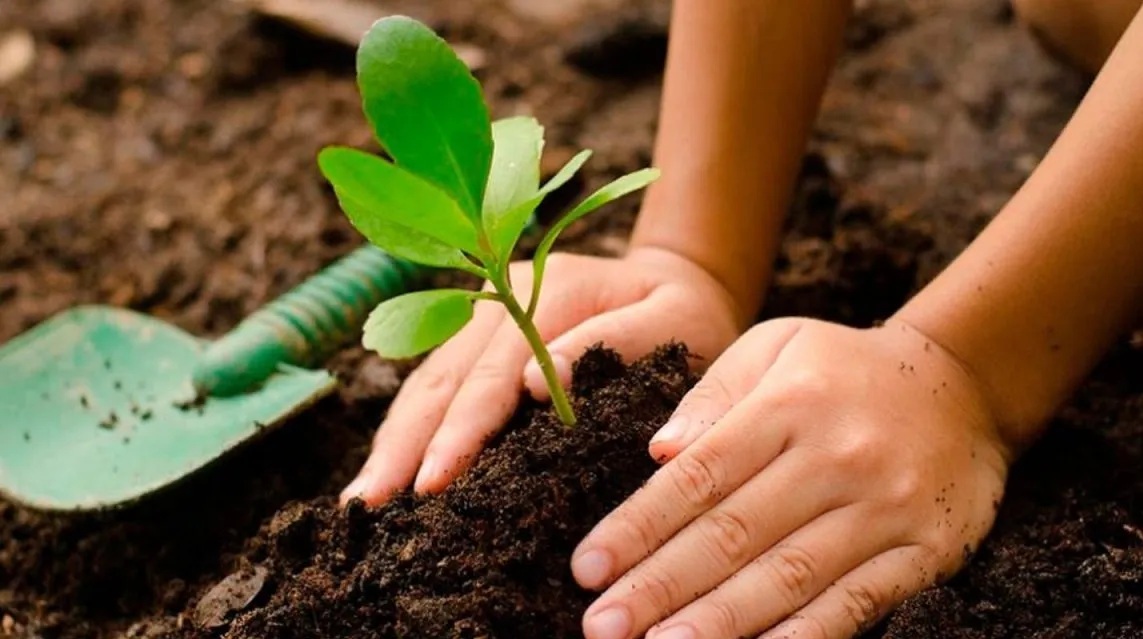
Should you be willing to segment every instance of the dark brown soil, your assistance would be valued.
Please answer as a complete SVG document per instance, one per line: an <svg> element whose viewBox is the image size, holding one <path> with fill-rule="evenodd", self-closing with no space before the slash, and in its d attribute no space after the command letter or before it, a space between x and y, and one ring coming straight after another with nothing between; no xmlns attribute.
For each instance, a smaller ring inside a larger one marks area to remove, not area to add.
<svg viewBox="0 0 1143 639"><path fill-rule="evenodd" d="M626 368L613 352L594 350L576 365L575 403L579 424L569 431L545 408L526 407L470 471L440 496L420 499L406 493L387 506L371 511L358 501L343 510L329 500L288 504L269 521L252 543L246 559L270 574L267 580L242 577L208 593L193 612L195 625L214 628L212 632L190 630L173 636L191 638L222 634L229 639L376 638L403 637L572 637L578 635L581 616L592 597L574 586L569 567L571 552L590 527L644 482L657 467L646 453L646 442L693 382L683 347L669 347ZM228 629L223 621L230 610L239 613ZM240 613L261 595L267 602Z"/></svg>
<svg viewBox="0 0 1143 639"><path fill-rule="evenodd" d="M367 144L347 51L253 16L237 2L195 0L5 0L0 3L0 33L25 29L37 42L31 71L0 89L0 340L6 340L63 308L89 301L127 306L167 319L199 335L215 335L358 243L315 169L314 155L325 143ZM276 620L290 594L325 597L304 632L320 626L329 637L382 633L400 604L425 624L441 600L421 599L434 575L411 572L386 585L367 578L417 519L444 506L402 502L402 511L335 514L329 502L360 465L375 427L407 370L349 348L330 365L344 381L338 393L273 434L183 485L120 513L71 517L43 515L0 501L0 638L101 639L188 634L207 612L246 607L229 628L253 635ZM1016 24L1003 0L862 0L810 146L765 315L804 314L863 326L889 314L961 249L1032 171L1078 100L1085 81L1045 56ZM894 639L1137 638L1143 631L1143 350L1123 343L1016 471L995 532L962 576L907 603L877 632ZM597 150L585 179L566 190L563 200L648 162L655 124L666 2L601 0L586 9L582 0L399 0L385 5L423 17L452 40L484 49L482 79L496 114L535 112L549 129L548 162L555 166L581 146ZM508 555L487 552L438 573L539 584L528 596L552 596L539 575L567 582L562 560L536 555L526 571L481 570ZM620 252L637 203L630 201L572 230L564 247L603 255ZM527 614L501 615L516 589L506 588L484 600L445 601L476 623L529 623ZM530 535L538 521L442 530L459 535ZM556 527L535 535L563 553L578 533ZM574 589L547 622L567 624L582 601ZM335 626L349 609L377 625L355 633ZM354 599L359 588L402 590L403 599ZM512 638L578 636L513 627ZM548 521L586 527L598 510ZM582 465L585 478L607 466L603 452ZM450 577L438 595L457 596L466 585ZM359 542L356 552L339 561L336 550Z"/></svg>

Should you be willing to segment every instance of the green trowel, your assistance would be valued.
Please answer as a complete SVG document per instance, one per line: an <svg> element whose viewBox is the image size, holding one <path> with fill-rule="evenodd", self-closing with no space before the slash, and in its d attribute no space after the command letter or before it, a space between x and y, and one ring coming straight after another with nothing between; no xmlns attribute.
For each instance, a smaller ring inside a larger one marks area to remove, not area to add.
<svg viewBox="0 0 1143 639"><path fill-rule="evenodd" d="M181 479L295 414L332 391L336 380L326 371L309 370L358 333L368 313L381 301L410 290L422 270L368 245L346 256L249 317L216 342L204 341L158 319L126 310L100 306L78 307L55 316L0 347L0 494L31 507L49 510L94 510L126 504Z"/></svg>

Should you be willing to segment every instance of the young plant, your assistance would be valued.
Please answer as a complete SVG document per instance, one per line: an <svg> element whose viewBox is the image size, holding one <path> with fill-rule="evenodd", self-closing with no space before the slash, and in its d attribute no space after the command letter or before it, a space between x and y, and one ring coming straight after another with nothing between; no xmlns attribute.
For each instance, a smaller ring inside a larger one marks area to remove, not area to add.
<svg viewBox="0 0 1143 639"><path fill-rule="evenodd" d="M365 324L363 345L388 358L408 358L428 351L456 334L473 317L475 301L486 300L503 304L534 352L545 377L556 413L564 424L572 426L576 419L533 319L540 294L545 264L556 239L569 225L608 202L646 186L659 176L656 169L645 169L620 178L596 191L554 224L540 242L533 258L534 279L526 307L517 300L508 273L510 255L541 200L571 179L591 154L583 150L541 187L539 163L543 145L543 129L533 117L514 117L492 122L478 82L448 44L420 22L404 17L390 17L377 21L361 41L357 58L358 82L367 119L389 159L344 147L326 147L317 160L350 221L369 241L394 256L426 266L460 269L489 281L492 290L481 292L457 289L432 290L405 294L378 305Z"/></svg>

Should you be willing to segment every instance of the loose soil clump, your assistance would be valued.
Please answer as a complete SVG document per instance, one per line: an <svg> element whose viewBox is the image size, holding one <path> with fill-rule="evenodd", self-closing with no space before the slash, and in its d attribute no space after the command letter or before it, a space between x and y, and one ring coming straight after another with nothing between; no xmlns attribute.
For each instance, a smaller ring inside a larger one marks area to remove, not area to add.
<svg viewBox="0 0 1143 639"><path fill-rule="evenodd" d="M171 638L281 639L434 637L439 639L545 637L556 639L579 637L581 617L592 596L576 587L569 570L572 550L593 525L641 485L657 467L647 453L647 442L693 382L685 348L670 345L628 367L613 352L596 348L588 352L575 368L574 401L579 423L573 428L564 427L549 409L528 403L467 473L440 495L420 498L406 492L385 506L372 510L355 500L345 510L327 500L289 505L274 516L254 541L246 560L254 564L207 593L194 612L198 628L170 634ZM265 604L242 611L259 596ZM231 624L223 620L231 609L237 616ZM268 572L268 580L254 579L259 571Z"/></svg>

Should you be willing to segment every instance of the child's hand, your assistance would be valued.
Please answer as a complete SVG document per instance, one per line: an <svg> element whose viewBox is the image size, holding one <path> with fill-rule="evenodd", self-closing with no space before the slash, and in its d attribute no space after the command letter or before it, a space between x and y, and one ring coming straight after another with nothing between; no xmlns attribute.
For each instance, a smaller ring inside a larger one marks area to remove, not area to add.
<svg viewBox="0 0 1143 639"><path fill-rule="evenodd" d="M525 386L535 395L546 399L547 392L538 370L524 374L532 352L500 304L478 304L474 319L458 334L435 352L405 381L374 441L373 450L358 478L342 493L343 501L358 496L375 505L413 482L419 492L441 491L454 476L466 469L485 441L509 419ZM738 336L746 321L723 286L702 268L670 251L639 247L620 260L560 254L550 256L535 321L550 350L565 386L570 380L570 364L588 347L601 341L630 360L672 340L684 341L697 353L712 360ZM531 262L513 263L511 274L514 289L526 304L532 281Z"/></svg>
<svg viewBox="0 0 1143 639"><path fill-rule="evenodd" d="M849 639L909 596L956 571L992 525L1010 456L974 379L939 346L901 322L877 329L857 330L811 320L783 319L756 326L719 358L650 445L653 456L672 459L642 489L596 527L576 551L571 567L579 583L591 589L609 588L585 613L586 639L683 639L733 639L739 637Z"/></svg>

